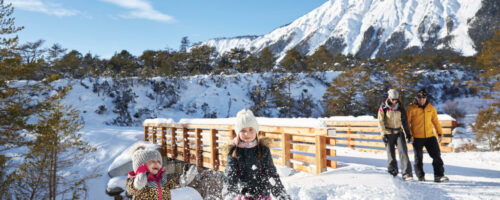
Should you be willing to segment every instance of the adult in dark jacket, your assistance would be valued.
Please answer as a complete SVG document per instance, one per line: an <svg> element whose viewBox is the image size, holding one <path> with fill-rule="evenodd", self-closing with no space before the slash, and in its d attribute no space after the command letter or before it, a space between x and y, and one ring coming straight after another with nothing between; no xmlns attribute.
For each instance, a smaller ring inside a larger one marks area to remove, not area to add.
<svg viewBox="0 0 500 200"><path fill-rule="evenodd" d="M236 199L247 200L270 200L272 195L276 198L286 200L290 199L286 192L274 165L269 147L271 141L267 138L257 138L258 126L257 122L251 111L247 110L241 110L237 115L235 125L235 131L237 135L232 144L226 146L223 150L223 155L227 156L226 168L224 173L222 195L225 200L232 200Z"/></svg>
<svg viewBox="0 0 500 200"><path fill-rule="evenodd" d="M392 176L397 176L398 170L397 162L395 156L395 145L397 147L399 154L402 171L403 180L413 180L411 164L408 155L407 145L404 137L402 127L409 141L411 139L410 132L405 111L399 100L399 95L398 91L394 89L390 89L388 92L388 97L380 106L378 114L378 124L380 132L382 135L386 148L388 160L388 171Z"/></svg>
<svg viewBox="0 0 500 200"><path fill-rule="evenodd" d="M440 148L438 142L440 142L443 136L443 132L438 120L436 110L427 99L427 93L424 89L418 92L414 103L410 105L407 111L408 121L413 139L412 141L415 155L415 172L419 181L425 181L425 174L423 170L423 147L425 147L428 153L433 160L432 164L434 171L434 181L437 182L449 181L448 177L444 176L444 164L440 152ZM435 127L437 134L437 140L433 130Z"/></svg>

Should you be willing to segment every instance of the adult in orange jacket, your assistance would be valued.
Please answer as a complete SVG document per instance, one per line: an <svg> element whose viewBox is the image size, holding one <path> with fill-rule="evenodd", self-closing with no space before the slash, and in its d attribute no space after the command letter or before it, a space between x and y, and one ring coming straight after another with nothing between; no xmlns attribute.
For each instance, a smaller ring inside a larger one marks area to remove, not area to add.
<svg viewBox="0 0 500 200"><path fill-rule="evenodd" d="M435 108L427 99L428 95L426 91L423 89L418 92L414 103L411 104L407 110L408 123L410 127L410 133L412 137L411 142L413 144L415 159L415 166L414 164L415 173L419 181L425 181L425 174L423 170L423 147L425 147L428 153L433 160L432 164L434 171L434 181L437 182L449 181L448 177L444 176L444 164L442 159L438 142L440 142L443 136L443 132L437 117L437 112ZM433 131L434 127L436 130L438 138L437 140L436 136Z"/></svg>

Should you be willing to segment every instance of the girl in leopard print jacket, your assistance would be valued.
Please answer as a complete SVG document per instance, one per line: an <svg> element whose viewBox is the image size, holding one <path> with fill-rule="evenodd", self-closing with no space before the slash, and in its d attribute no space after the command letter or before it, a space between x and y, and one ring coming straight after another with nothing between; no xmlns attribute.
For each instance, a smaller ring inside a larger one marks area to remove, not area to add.
<svg viewBox="0 0 500 200"><path fill-rule="evenodd" d="M167 175L163 166L162 165L162 158L160 153L156 150L146 149L144 145L140 144L132 147L132 158L134 171L129 172L129 175L127 181L127 193L132 196L133 200L171 200L170 190L178 187L176 177L172 175Z"/></svg>

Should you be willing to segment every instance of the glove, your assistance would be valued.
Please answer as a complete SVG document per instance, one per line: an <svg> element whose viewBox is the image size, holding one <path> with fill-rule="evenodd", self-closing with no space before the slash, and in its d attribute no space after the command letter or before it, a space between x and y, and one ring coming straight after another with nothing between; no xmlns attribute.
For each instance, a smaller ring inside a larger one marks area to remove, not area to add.
<svg viewBox="0 0 500 200"><path fill-rule="evenodd" d="M386 134L384 134L382 140L383 138L383 141L386 145L388 142L388 135Z"/></svg>
<svg viewBox="0 0 500 200"><path fill-rule="evenodd" d="M197 175L198 174L197 167L194 165L192 165L189 169L188 171L184 170L184 172L180 177L180 181L179 181L182 187L185 187L189 185L194 179Z"/></svg>
<svg viewBox="0 0 500 200"><path fill-rule="evenodd" d="M408 136L407 139L408 143L412 143L411 142L412 137L410 136Z"/></svg>

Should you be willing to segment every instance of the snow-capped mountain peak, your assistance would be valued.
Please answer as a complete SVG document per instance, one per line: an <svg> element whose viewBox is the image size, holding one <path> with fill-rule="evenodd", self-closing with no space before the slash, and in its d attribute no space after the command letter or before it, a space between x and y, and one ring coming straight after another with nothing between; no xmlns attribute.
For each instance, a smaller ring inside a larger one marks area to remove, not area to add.
<svg viewBox="0 0 500 200"><path fill-rule="evenodd" d="M469 37L470 21L481 7L481 1L477 0L331 0L289 24L276 29L268 34L257 37L241 37L209 40L201 44L213 46L221 53L227 52L234 48L243 48L247 50L260 51L267 46L282 59L287 50L295 47L304 54L312 54L319 46L324 45L334 54L339 53L357 55L361 57L389 57L404 52L419 52L423 49L432 49L437 50L446 49L451 50L466 56L474 55L477 51L473 40Z"/></svg>

